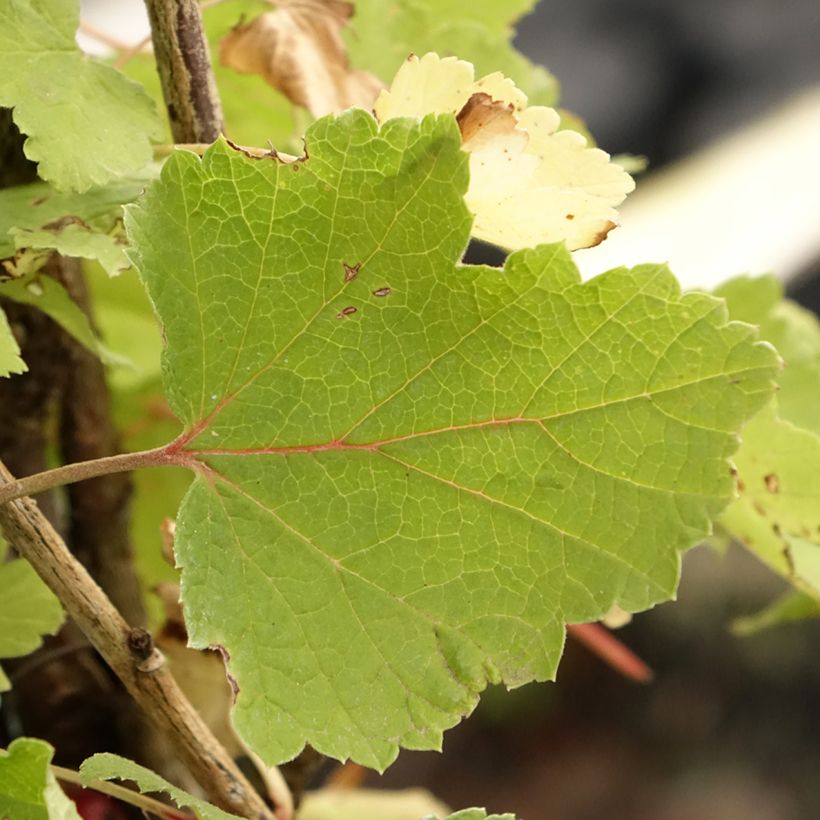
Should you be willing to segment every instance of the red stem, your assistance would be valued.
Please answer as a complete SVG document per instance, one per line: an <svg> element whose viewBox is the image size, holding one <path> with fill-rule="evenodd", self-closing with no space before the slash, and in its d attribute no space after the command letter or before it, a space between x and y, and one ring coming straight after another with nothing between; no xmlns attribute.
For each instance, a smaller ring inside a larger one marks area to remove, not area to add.
<svg viewBox="0 0 820 820"><path fill-rule="evenodd" d="M567 625L567 632L608 665L628 679L644 684L650 682L653 677L653 672L639 657L601 625L594 623Z"/></svg>

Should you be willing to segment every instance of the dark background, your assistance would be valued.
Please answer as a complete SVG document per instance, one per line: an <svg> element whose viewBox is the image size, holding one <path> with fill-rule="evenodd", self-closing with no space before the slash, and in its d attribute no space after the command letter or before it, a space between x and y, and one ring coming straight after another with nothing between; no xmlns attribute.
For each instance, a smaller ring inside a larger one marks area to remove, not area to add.
<svg viewBox="0 0 820 820"><path fill-rule="evenodd" d="M404 752L383 778L371 774L367 784L393 788L423 784L455 808L482 804L490 810L515 812L525 820L817 820L820 816L820 622L786 625L743 639L728 631L732 619L760 608L779 594L784 585L738 547L723 557L702 546L686 556L679 599L638 617L617 634L653 667L656 680L646 687L626 681L570 640L556 684L530 685L512 693L490 690L472 717L445 735L444 754ZM546 65L562 82L562 104L584 117L596 139L610 151L647 155L653 169L691 153L722 134L750 124L804 88L820 83L820 0L585 0L573 3L544 2L519 25L518 46L533 59ZM791 295L816 310L820 307L820 259L789 284Z"/></svg>

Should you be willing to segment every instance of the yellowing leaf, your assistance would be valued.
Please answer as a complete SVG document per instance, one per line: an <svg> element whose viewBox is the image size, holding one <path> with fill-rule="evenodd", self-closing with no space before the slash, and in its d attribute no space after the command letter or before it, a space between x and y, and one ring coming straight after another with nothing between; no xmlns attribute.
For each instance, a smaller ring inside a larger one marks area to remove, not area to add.
<svg viewBox="0 0 820 820"><path fill-rule="evenodd" d="M352 4L338 0L300 0L296 2L283 2L275 11L261 15L248 24L239 24L223 38L220 48L220 63L242 73L260 74L271 85L283 93L295 104L305 108L316 117L355 106L370 108L382 85L373 75L350 67L346 48L339 31L352 13Z"/></svg>
<svg viewBox="0 0 820 820"><path fill-rule="evenodd" d="M470 185L464 201L474 215L473 236L513 250L541 243L565 241L571 251L600 243L617 223L617 207L634 187L633 179L601 149L587 147L586 137L572 130L559 130L561 119L557 110L542 106L526 107L526 96L508 79L495 72L475 82L473 65L463 61L430 53L421 58L412 55L400 69L389 91L382 91L374 110L380 122L397 117L421 117L429 113L451 113L459 119L464 149L470 153Z"/></svg>

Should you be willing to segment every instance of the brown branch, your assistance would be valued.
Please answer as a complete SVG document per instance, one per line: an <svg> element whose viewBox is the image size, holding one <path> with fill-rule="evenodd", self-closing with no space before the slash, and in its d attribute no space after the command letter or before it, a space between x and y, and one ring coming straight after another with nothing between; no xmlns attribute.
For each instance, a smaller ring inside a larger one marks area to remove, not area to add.
<svg viewBox="0 0 820 820"><path fill-rule="evenodd" d="M223 128L222 109L211 66L209 49L203 30L201 14L197 0L145 0L151 25L154 52L174 141L180 143L210 143L217 139Z"/></svg>
<svg viewBox="0 0 820 820"><path fill-rule="evenodd" d="M135 699L159 728L173 741L175 749L214 804L226 810L253 820L272 820L271 813L182 693L167 667L163 657L144 630L131 629L104 593L74 556L31 499L23 498L0 507L0 525L17 551L30 562L42 579L58 597L69 615L78 625ZM0 484L14 480L0 462Z"/></svg>

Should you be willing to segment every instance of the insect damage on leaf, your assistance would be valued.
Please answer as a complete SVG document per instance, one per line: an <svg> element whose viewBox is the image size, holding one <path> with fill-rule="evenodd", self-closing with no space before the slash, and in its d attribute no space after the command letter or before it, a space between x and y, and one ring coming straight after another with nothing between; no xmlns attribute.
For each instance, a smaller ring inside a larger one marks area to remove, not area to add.
<svg viewBox="0 0 820 820"><path fill-rule="evenodd" d="M306 109L316 117L343 110L352 106L371 107L382 85L371 73L351 68L346 48L340 33L353 11L353 4L336 0L284 0L276 10L261 15L248 24L240 23L223 38L220 45L220 63L239 72L260 75L272 86L287 96L293 103Z"/></svg>
<svg viewBox="0 0 820 820"><path fill-rule="evenodd" d="M306 134L309 157L295 176L287 165L251 160L218 142L202 159L183 151L173 155L142 202L125 215L134 258L165 328L164 381L170 404L187 430L165 453L198 473L177 517L175 553L182 570L182 597L192 646L225 646L240 689L233 716L238 733L268 764L289 759L307 742L327 754L384 769L400 747L438 749L443 731L471 711L488 680L513 685L552 677L562 650L565 623L594 621L617 605L634 612L674 594L681 551L701 538L734 489L727 462L740 424L769 398L777 356L744 325L727 323L722 302L703 294L682 295L667 268L655 264L615 270L583 284L566 248L559 243L513 253L503 270L459 264L472 224L464 200L468 161L454 115L388 119L380 128L366 111L318 120ZM351 281L343 273L354 261L362 266Z"/></svg>
<svg viewBox="0 0 820 820"><path fill-rule="evenodd" d="M461 129L463 149L470 154L470 184L465 201L475 217L473 236L512 250L547 242L565 241L570 251L599 244L617 224L616 208L634 188L634 180L601 149L587 147L586 138L573 130L560 130L560 115L553 108L526 105L526 96L507 78L496 72L475 82L473 65L452 57L444 58L430 52L420 58L412 55L399 70L389 90L381 92L374 109L380 123L395 117L419 117L429 113L449 113L455 115Z"/></svg>

